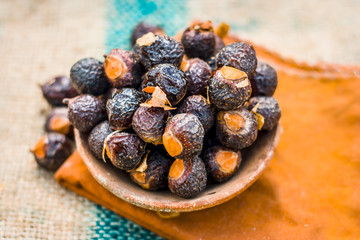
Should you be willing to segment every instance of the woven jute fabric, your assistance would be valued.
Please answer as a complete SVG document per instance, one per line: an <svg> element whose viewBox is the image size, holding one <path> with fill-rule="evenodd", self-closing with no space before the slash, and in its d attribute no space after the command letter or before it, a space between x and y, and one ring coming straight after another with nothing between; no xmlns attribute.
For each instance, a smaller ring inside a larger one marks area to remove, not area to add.
<svg viewBox="0 0 360 240"><path fill-rule="evenodd" d="M142 19L159 20L158 15L166 16L167 10L162 10L156 2L135 0L127 2L98 0L94 1L78 0L74 1L20 0L1 0L0 5L0 184L0 239L92 239L94 231L103 231L108 225L119 226L125 237L140 239L144 237L139 232L139 228L125 220L113 217L110 212L75 194L60 187L53 178L53 174L38 168L29 149L44 132L43 127L46 113L50 108L43 99L38 85L56 75L68 75L71 65L82 57L94 57L100 59L117 38L122 38L121 33L113 33L114 20L121 19L117 24L126 24L127 19L133 23ZM281 0L270 1L188 1L179 2L177 6L184 6L187 10L185 15L175 16L181 24L170 26L171 20L166 26L167 30L174 32L193 18L211 19L216 22L227 21L233 28L233 32L238 33L243 37L273 49L287 56L311 62L324 61L356 64L360 64L360 44L354 44L360 41L360 16L357 12L360 6L360 2L356 0L338 1L301 1L284 4ZM144 3L150 7L135 10L128 8L128 15L117 16L113 5L140 7Z"/></svg>

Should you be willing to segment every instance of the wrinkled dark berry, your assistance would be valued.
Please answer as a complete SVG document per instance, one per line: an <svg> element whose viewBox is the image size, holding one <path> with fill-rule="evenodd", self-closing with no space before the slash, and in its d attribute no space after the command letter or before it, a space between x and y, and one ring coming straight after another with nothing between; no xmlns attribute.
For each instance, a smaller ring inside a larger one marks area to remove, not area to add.
<svg viewBox="0 0 360 240"><path fill-rule="evenodd" d="M162 155L157 151L152 151L149 153L144 155L142 162L137 169L131 171L130 176L131 180L140 186L145 189L152 190L156 190L161 189L167 187L168 183L168 175L170 167L174 159Z"/></svg>
<svg viewBox="0 0 360 240"><path fill-rule="evenodd" d="M163 36L154 34L150 32L142 36L141 38L137 39L136 43L134 47L134 53L139 56L140 61L147 70L159 64L163 63L167 63L172 64L178 67L180 66L184 53L184 49L182 45L177 41L167 36Z"/></svg>
<svg viewBox="0 0 360 240"><path fill-rule="evenodd" d="M219 182L223 182L227 180L232 177L239 167L242 159L241 156L241 152L232 150L232 149L221 146L214 146L213 148L207 149L203 155L203 160L205 164L208 176L214 181Z"/></svg>
<svg viewBox="0 0 360 240"><path fill-rule="evenodd" d="M205 60L213 54L215 50L215 34L211 22L207 21L208 22L198 23L190 27L185 30L182 36L181 41L184 47L186 55L190 58L200 58Z"/></svg>
<svg viewBox="0 0 360 240"><path fill-rule="evenodd" d="M258 125L257 118L254 114L243 108L236 110L226 111L222 111L217 114L216 123L216 133L218 138L223 146L232 148L240 150L253 144L257 137L258 131Z"/></svg>
<svg viewBox="0 0 360 240"><path fill-rule="evenodd" d="M66 105L62 102L64 98L72 98L78 95L77 91L72 84L70 78L69 78L65 76L58 76L42 85L41 86L42 93L44 97L47 101L50 104L54 106L64 106Z"/></svg>
<svg viewBox="0 0 360 240"><path fill-rule="evenodd" d="M107 112L110 126L113 130L120 130L128 128L131 126L132 120L133 115L143 101L145 101L145 95L141 92L131 88L124 88L120 90L116 90L113 94L112 98L108 100L106 107Z"/></svg>
<svg viewBox="0 0 360 240"><path fill-rule="evenodd" d="M162 35L164 34L164 32L162 28L158 26L151 25L147 23L143 22L140 22L134 29L132 33L131 40L132 45L135 45L137 39L141 37L147 33L151 32L155 34Z"/></svg>
<svg viewBox="0 0 360 240"><path fill-rule="evenodd" d="M207 175L204 163L199 157L195 157L190 159L176 159L173 163L170 168L168 180L168 184L171 191L180 197L187 198L195 197L197 195L206 188L207 179Z"/></svg>
<svg viewBox="0 0 360 240"><path fill-rule="evenodd" d="M183 71L187 77L188 81L188 88L187 90L189 95L201 95L206 96L207 94L207 89L208 81L212 73L212 70L210 66L204 61L198 58L192 58L194 59L190 59L187 61L183 61L181 67Z"/></svg>
<svg viewBox="0 0 360 240"><path fill-rule="evenodd" d="M166 94L167 98L173 106L180 102L185 95L187 91L188 80L184 73L176 67L170 64L160 64L155 67L151 69L146 73L145 78L142 84L143 89L148 86L153 86L153 87L157 86Z"/></svg>
<svg viewBox="0 0 360 240"><path fill-rule="evenodd" d="M249 103L250 103L248 109L251 110L255 107L256 104L259 104L256 111L259 114L264 118L264 124L261 129L262 130L271 130L275 127L279 120L281 116L281 110L278 103L276 99L272 97L262 96L256 96L258 97L254 97L250 98Z"/></svg>
<svg viewBox="0 0 360 240"><path fill-rule="evenodd" d="M141 69L140 64L135 56L132 52L120 49L112 49L105 59L104 63L104 67L105 73L111 85L116 88L127 87L135 87L139 85L141 81L142 70Z"/></svg>
<svg viewBox="0 0 360 240"><path fill-rule="evenodd" d="M235 109L240 107L250 98L251 94L251 87L249 79L245 73L233 67L223 66L215 72L209 81L209 95L211 103L219 109L228 110Z"/></svg>
<svg viewBox="0 0 360 240"><path fill-rule="evenodd" d="M50 171L54 171L58 169L65 161L71 154L73 150L73 142L64 135L59 133L51 132L42 137L31 150L35 157L35 159L40 166Z"/></svg>
<svg viewBox="0 0 360 240"><path fill-rule="evenodd" d="M68 118L68 109L65 107L61 107L57 108L54 108L47 116L47 118L45 124L45 131L50 132L57 132L68 136L71 137L73 136L73 127L70 122Z"/></svg>
<svg viewBox="0 0 360 240"><path fill-rule="evenodd" d="M88 139L88 144L91 151L92 151L96 158L101 159L103 158L103 151L105 138L110 134L112 133L112 129L110 128L109 121L105 120L94 127L90 133Z"/></svg>
<svg viewBox="0 0 360 240"><path fill-rule="evenodd" d="M177 158L183 158L193 156L199 154L202 150L204 134L204 130L202 125L198 118L195 115L187 113L181 113L183 114L178 114L169 120L166 126L165 131L163 135L163 143L166 149L170 156Z"/></svg>
<svg viewBox="0 0 360 240"><path fill-rule="evenodd" d="M200 95L191 95L193 96L186 97L179 105L177 109L177 113L189 113L193 114L199 119L203 126L205 132L207 131L213 126L215 117L215 112L214 108L210 105L204 97Z"/></svg>
<svg viewBox="0 0 360 240"><path fill-rule="evenodd" d="M258 64L255 72L250 79L251 84L252 88L252 95L255 96L273 96L274 93L276 89L278 82L277 74L274 68L273 68L269 65L267 63L259 62Z"/></svg>
<svg viewBox="0 0 360 240"><path fill-rule="evenodd" d="M117 132L106 137L105 141L105 145L106 153L109 158L114 166L122 170L131 170L136 168L139 164L145 152L145 148L146 144L135 134L128 133L124 132Z"/></svg>
<svg viewBox="0 0 360 240"><path fill-rule="evenodd" d="M166 126L166 122L169 116L169 112L164 110L163 108L155 107L148 107L140 106L136 111L133 116L132 121L132 127L137 134L143 141L151 143L155 145L162 144L162 136Z"/></svg>
<svg viewBox="0 0 360 240"><path fill-rule="evenodd" d="M75 63L72 67L70 73L70 77L74 86L77 90L79 92L83 94L89 94L97 96L102 94L106 92L110 85L107 80L104 70L103 63L93 58L84 58Z"/></svg>
<svg viewBox="0 0 360 240"><path fill-rule="evenodd" d="M237 42L228 45L220 50L217 54L216 58L216 62L217 68L224 66L230 66L238 69L244 72L249 76L254 73L257 66L257 61L256 54L254 48L250 44L242 42Z"/></svg>
<svg viewBox="0 0 360 240"><path fill-rule="evenodd" d="M91 131L98 123L106 118L106 112L103 103L99 99L94 96L86 94L84 94L71 99L67 99L63 100L68 104L68 118L74 127L80 131L85 133Z"/></svg>

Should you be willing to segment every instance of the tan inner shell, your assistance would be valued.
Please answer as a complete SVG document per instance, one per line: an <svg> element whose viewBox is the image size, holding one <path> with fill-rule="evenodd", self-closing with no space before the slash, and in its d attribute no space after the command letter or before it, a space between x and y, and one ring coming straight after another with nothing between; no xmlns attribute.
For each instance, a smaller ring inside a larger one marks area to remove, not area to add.
<svg viewBox="0 0 360 240"><path fill-rule="evenodd" d="M222 66L220 70L222 75L227 79L232 80L246 79L247 78L247 74L244 72L232 67L226 66Z"/></svg>
<svg viewBox="0 0 360 240"><path fill-rule="evenodd" d="M69 131L70 126L70 122L67 118L63 118L55 117L50 120L50 128L55 131L63 134L67 134Z"/></svg>
<svg viewBox="0 0 360 240"><path fill-rule="evenodd" d="M163 135L163 144L169 155L173 157L178 155L182 152L183 148L181 142L175 137L171 131L166 131Z"/></svg>
<svg viewBox="0 0 360 240"><path fill-rule="evenodd" d="M136 40L136 44L140 46L149 46L157 40L157 36L154 33L150 32L146 34Z"/></svg>
<svg viewBox="0 0 360 240"><path fill-rule="evenodd" d="M235 168L237 163L238 155L236 152L230 151L219 151L216 155L215 159L222 172L232 172Z"/></svg>
<svg viewBox="0 0 360 240"><path fill-rule="evenodd" d="M236 113L225 113L223 118L224 118L227 128L231 130L232 131L236 132L240 130L244 125L245 124L244 119L242 116Z"/></svg>
<svg viewBox="0 0 360 240"><path fill-rule="evenodd" d="M183 175L184 169L183 160L179 159L176 159L173 163L170 168L169 175L169 177L173 179L177 179L181 177Z"/></svg>
<svg viewBox="0 0 360 240"><path fill-rule="evenodd" d="M112 55L108 55L105 60L105 72L107 76L111 81L120 77L127 72L127 68L126 65L122 59L116 56Z"/></svg>
<svg viewBox="0 0 360 240"><path fill-rule="evenodd" d="M44 148L46 140L46 136L44 136L40 138L36 144L30 151L33 153L34 153L37 158L41 159L45 157L45 150Z"/></svg>

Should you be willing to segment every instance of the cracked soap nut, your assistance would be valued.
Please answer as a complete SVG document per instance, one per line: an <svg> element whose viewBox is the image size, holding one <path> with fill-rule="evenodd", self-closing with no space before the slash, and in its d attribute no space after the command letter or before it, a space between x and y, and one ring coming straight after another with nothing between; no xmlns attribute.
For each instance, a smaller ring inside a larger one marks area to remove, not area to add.
<svg viewBox="0 0 360 240"><path fill-rule="evenodd" d="M109 158L114 166L122 170L131 170L136 168L139 164L145 152L145 148L146 144L135 134L128 133L124 132L117 132L107 136L105 142L105 147L106 153Z"/></svg>
<svg viewBox="0 0 360 240"><path fill-rule="evenodd" d="M192 96L186 97L179 105L177 109L177 114L184 113L189 113L193 114L199 119L203 126L205 132L206 132L213 126L215 117L215 110L202 95L193 95Z"/></svg>
<svg viewBox="0 0 360 240"><path fill-rule="evenodd" d="M198 58L192 58L194 59L190 59L187 61L183 61L181 67L181 68L185 74L188 80L188 87L187 91L189 95L201 95L206 96L207 94L207 89L208 81L212 73L212 70L208 63Z"/></svg>
<svg viewBox="0 0 360 240"><path fill-rule="evenodd" d="M249 76L254 73L257 66L257 62L256 53L254 49L250 44L242 42L237 42L228 45L220 50L217 54L216 59L216 64L217 68L224 66L230 66L238 69L244 72Z"/></svg>
<svg viewBox="0 0 360 240"><path fill-rule="evenodd" d="M72 67L70 73L70 77L74 86L77 90L79 92L83 94L89 94L97 96L102 94L106 92L110 86L105 75L103 64L102 62L93 58L84 58L75 63Z"/></svg>
<svg viewBox="0 0 360 240"><path fill-rule="evenodd" d="M144 155L142 162L137 169L130 171L130 179L141 187L148 190L157 190L162 189L167 187L168 183L168 175L170 167L173 161L172 158L166 157L162 155L157 151L150 151L149 153Z"/></svg>
<svg viewBox="0 0 360 240"><path fill-rule="evenodd" d="M275 127L279 120L281 116L281 110L278 103L276 99L272 97L262 96L256 96L258 97L254 97L250 98L249 103L248 109L251 110L258 104L256 112L261 115L264 119L264 124L261 129L262 130L271 130Z"/></svg>
<svg viewBox="0 0 360 240"><path fill-rule="evenodd" d="M110 134L112 133L112 129L110 128L109 123L107 120L101 122L92 129L89 135L88 140L88 144L90 149L95 156L96 158L101 159L103 158L103 151L105 138Z"/></svg>
<svg viewBox="0 0 360 240"><path fill-rule="evenodd" d="M139 56L140 61L147 70L159 64L163 63L167 63L172 64L178 67L180 66L184 53L184 49L182 45L177 41L167 36L163 36L154 34L150 32L140 37L142 38L137 39L134 48L134 53Z"/></svg>
<svg viewBox="0 0 360 240"><path fill-rule="evenodd" d="M242 159L241 156L241 152L232 150L232 149L221 146L215 146L205 151L203 155L203 160L205 164L208 176L210 178L214 181L218 182L222 182L226 181L232 177L239 167Z"/></svg>
<svg viewBox="0 0 360 240"><path fill-rule="evenodd" d="M143 101L146 99L143 93L132 88L124 88L114 92L112 97L107 101L106 108L107 113L110 125L113 130L122 130L130 127L132 123L132 118L135 112Z"/></svg>
<svg viewBox="0 0 360 240"><path fill-rule="evenodd" d="M166 122L169 116L169 112L162 108L156 107L150 107L140 106L135 112L132 119L132 128L136 133L143 141L157 145L162 144L162 136L166 126Z"/></svg>
<svg viewBox="0 0 360 240"><path fill-rule="evenodd" d="M204 163L199 157L188 159L176 159L173 163L170 168L168 179L168 183L170 190L178 196L184 198L189 198L194 197L204 190L206 188L207 180L207 175Z"/></svg>
<svg viewBox="0 0 360 240"><path fill-rule="evenodd" d="M112 86L116 88L127 87L135 87L139 85L141 81L141 77L142 73L140 64L135 56L132 52L120 49L112 49L105 59L104 64L104 68L106 76L109 82Z"/></svg>
<svg viewBox="0 0 360 240"><path fill-rule="evenodd" d="M259 62L258 64L255 72L250 79L251 84L252 88L252 96L273 96L274 93L277 87L278 81L277 73L276 72L274 68L273 68L269 65L267 63Z"/></svg>
<svg viewBox="0 0 360 240"><path fill-rule="evenodd" d="M68 136L71 137L73 136L73 126L72 126L70 121L68 118L68 109L65 107L57 107L59 108L54 108L47 116L47 118L45 124L45 131L50 132L57 132Z"/></svg>
<svg viewBox="0 0 360 240"><path fill-rule="evenodd" d="M134 29L132 33L131 40L132 45L135 45L137 39L150 32L151 32L158 35L164 35L164 30L159 26L155 26L144 22L140 22Z"/></svg>
<svg viewBox="0 0 360 240"><path fill-rule="evenodd" d="M217 109L230 110L235 109L240 107L250 98L251 94L251 86L250 82L246 73L235 68L226 66L223 66L215 72L209 80L209 93L210 101Z"/></svg>
<svg viewBox="0 0 360 240"><path fill-rule="evenodd" d="M54 171L58 169L65 161L71 154L73 150L73 145L72 141L63 134L53 132L47 134L39 139L35 146L30 150L34 155L36 161L38 165L50 171Z"/></svg>
<svg viewBox="0 0 360 240"><path fill-rule="evenodd" d="M62 102L64 98L72 98L78 95L79 95L77 91L72 84L70 78L69 78L65 76L58 76L44 84L40 86L44 97L50 105L55 106L64 106L66 105Z"/></svg>
<svg viewBox="0 0 360 240"><path fill-rule="evenodd" d="M184 47L186 55L190 58L200 58L205 60L211 56L214 52L216 43L215 34L211 21L205 21L207 22L198 23L187 28L182 34L181 41Z"/></svg>
<svg viewBox="0 0 360 240"><path fill-rule="evenodd" d="M68 103L68 118L74 127L78 129L81 132L86 133L92 130L98 123L106 118L106 112L103 103L96 97L88 94L84 94L71 99L64 99L64 103Z"/></svg>
<svg viewBox="0 0 360 240"><path fill-rule="evenodd" d="M172 106L178 104L185 95L187 91L188 80L185 74L178 68L170 64L160 64L155 67L151 69L146 73L142 86L143 89L149 86L154 87L158 86L166 95L168 99Z"/></svg>
<svg viewBox="0 0 360 240"><path fill-rule="evenodd" d="M171 156L175 158L181 158L181 159L199 154L202 150L204 134L204 130L202 125L198 118L194 115L189 113L181 113L183 114L178 114L169 120L166 127L162 138L164 146L169 154Z"/></svg>
<svg viewBox="0 0 360 240"><path fill-rule="evenodd" d="M258 131L258 125L257 118L254 114L243 108L237 110L223 111L218 112L216 120L216 134L219 140L223 146L240 150L241 149L248 147L254 143L257 137Z"/></svg>

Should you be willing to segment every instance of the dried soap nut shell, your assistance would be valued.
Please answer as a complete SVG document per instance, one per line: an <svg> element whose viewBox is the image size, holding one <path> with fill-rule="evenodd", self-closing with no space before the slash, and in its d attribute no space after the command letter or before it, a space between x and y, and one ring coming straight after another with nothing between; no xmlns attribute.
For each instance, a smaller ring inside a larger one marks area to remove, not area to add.
<svg viewBox="0 0 360 240"><path fill-rule="evenodd" d="M273 96L274 93L277 87L278 81L277 73L276 73L275 69L270 66L269 64L261 62L258 63L258 64L255 72L250 79L252 88L252 96Z"/></svg>
<svg viewBox="0 0 360 240"><path fill-rule="evenodd" d="M217 137L223 146L240 150L241 149L248 147L254 143L257 137L258 131L258 124L256 116L254 114L243 108L237 110L223 111L218 112L216 119L216 133Z"/></svg>
<svg viewBox="0 0 360 240"><path fill-rule="evenodd" d="M72 126L70 121L68 118L68 109L65 107L57 107L52 110L47 116L45 124L45 131L50 132L57 132L66 135L71 138L73 135L73 126Z"/></svg>
<svg viewBox="0 0 360 240"><path fill-rule="evenodd" d="M187 77L188 81L188 90L187 88L188 95L200 95L205 96L207 95L207 91L208 81L212 73L212 70L208 63L198 58L192 58L194 59L190 59L187 61L183 61L182 65L182 69Z"/></svg>
<svg viewBox="0 0 360 240"><path fill-rule="evenodd" d="M191 198L196 196L206 188L207 178L206 170L205 165L199 157L195 157L190 159L176 159L171 166L168 179L169 189L178 196L184 198Z"/></svg>
<svg viewBox="0 0 360 240"><path fill-rule="evenodd" d="M66 98L72 98L78 95L80 95L79 94L72 84L70 78L69 78L65 76L57 76L44 84L40 86L44 97L50 105L55 106L65 106L65 105L62 101Z"/></svg>
<svg viewBox="0 0 360 240"><path fill-rule="evenodd" d="M151 32L158 35L162 35L164 34L164 30L161 27L152 25L147 23L141 22L134 28L131 38L132 45L135 45L137 39L150 32Z"/></svg>
<svg viewBox="0 0 360 240"><path fill-rule="evenodd" d="M104 144L105 139L108 135L112 133L112 129L110 127L109 122L106 120L100 123L93 128L89 135L88 140L89 147L93 154L94 154L96 158L101 159L102 159Z"/></svg>
<svg viewBox="0 0 360 240"><path fill-rule="evenodd" d="M276 126L278 122L281 117L281 110L279 105L276 99L272 97L262 96L256 96L258 97L254 97L250 98L249 103L248 109L252 109L254 107L258 104L256 111L256 113L260 114L264 119L264 125L263 125L261 130L271 130Z"/></svg>

